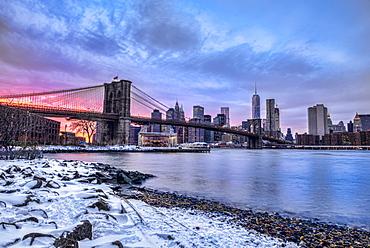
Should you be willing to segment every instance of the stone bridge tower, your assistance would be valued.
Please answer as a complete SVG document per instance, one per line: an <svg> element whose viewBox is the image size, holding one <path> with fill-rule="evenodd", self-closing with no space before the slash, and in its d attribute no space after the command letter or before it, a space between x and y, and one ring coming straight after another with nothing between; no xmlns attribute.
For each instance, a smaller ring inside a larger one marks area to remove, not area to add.
<svg viewBox="0 0 370 248"><path fill-rule="evenodd" d="M249 137L248 140L248 148L251 149L262 149L262 126L261 119L248 119L247 122L247 131L250 132L254 133L258 135L259 136L255 138Z"/></svg>
<svg viewBox="0 0 370 248"><path fill-rule="evenodd" d="M119 117L117 122L110 121L106 121L103 126L102 131L102 140L104 143L111 144L126 145L129 143L130 127L130 115L131 93L131 86L132 82L125 80L118 81L114 81L110 83L104 83L104 98L103 113L107 113L118 114Z"/></svg>

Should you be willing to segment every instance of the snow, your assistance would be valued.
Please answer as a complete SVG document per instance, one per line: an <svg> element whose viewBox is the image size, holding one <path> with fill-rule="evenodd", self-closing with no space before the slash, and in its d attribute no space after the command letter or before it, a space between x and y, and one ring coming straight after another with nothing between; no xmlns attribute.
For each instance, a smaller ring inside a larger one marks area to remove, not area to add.
<svg viewBox="0 0 370 248"><path fill-rule="evenodd" d="M97 184L80 182L82 178L73 179L76 172L83 176L87 176L95 172L90 163L47 159L29 160L0 161L0 247L53 247L54 240L62 235L66 231L71 231L84 220L89 220L92 225L92 240L87 238L78 242L80 247L120 247L112 242L119 241L125 247L283 247L296 247L295 244L282 242L277 239L229 224L221 217L209 216L205 213L192 210L159 208L151 206L138 200L119 198L107 184ZM100 210L96 207L90 208L99 199L103 199L110 207L110 211ZM23 238L29 233L39 233L53 235L49 237L36 237L31 246L31 238ZM72 180L66 181L66 176Z"/></svg>

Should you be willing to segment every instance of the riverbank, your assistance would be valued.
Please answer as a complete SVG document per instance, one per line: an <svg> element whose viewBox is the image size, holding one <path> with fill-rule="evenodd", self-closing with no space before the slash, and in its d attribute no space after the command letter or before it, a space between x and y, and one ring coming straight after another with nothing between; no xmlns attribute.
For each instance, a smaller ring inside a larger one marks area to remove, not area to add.
<svg viewBox="0 0 370 248"><path fill-rule="evenodd" d="M295 247L294 243L303 247L370 247L370 232L308 220L301 220L293 218L284 218L277 213L273 214L240 209L215 202L168 192L163 192L129 185L146 179L148 175L137 172L126 172L124 176L118 176L120 171L105 164L43 159L30 161L22 160L0 161L0 206L1 210L0 221L1 247L23 247L33 245L41 247L64 241L63 233L70 233L69 238L82 235L79 230L90 229L83 235L83 239L73 241L84 247L127 247L189 247L194 245L198 247Z"/></svg>
<svg viewBox="0 0 370 248"><path fill-rule="evenodd" d="M223 217L227 223L236 225L250 230L254 230L259 233L280 239L286 242L293 242L302 247L370 247L370 232L364 231L342 226L309 220L282 217L279 213L255 212L251 210L245 210L236 208L216 202L177 194L169 192L164 192L143 188L136 188L139 193L135 198L143 201L153 206L171 208L180 208L201 211L209 214L209 216L219 217Z"/></svg>
<svg viewBox="0 0 370 248"><path fill-rule="evenodd" d="M91 153L110 152L114 153L125 152L163 152L167 153L171 152L192 153L206 153L210 152L210 147L188 148L190 147L151 147L129 146L88 146L84 147L80 146L49 146L45 147L40 147L40 150L45 153Z"/></svg>
<svg viewBox="0 0 370 248"><path fill-rule="evenodd" d="M117 184L118 181L127 177L133 182L134 178L141 177L139 172L128 172L123 176L117 176L118 170L104 164L48 159L39 159L35 160L14 160L0 161L0 247L141 247L296 247L296 245L267 235L263 235L252 229L247 229L230 222L226 222L224 217L193 209L156 207L136 198L139 192L124 180Z"/></svg>

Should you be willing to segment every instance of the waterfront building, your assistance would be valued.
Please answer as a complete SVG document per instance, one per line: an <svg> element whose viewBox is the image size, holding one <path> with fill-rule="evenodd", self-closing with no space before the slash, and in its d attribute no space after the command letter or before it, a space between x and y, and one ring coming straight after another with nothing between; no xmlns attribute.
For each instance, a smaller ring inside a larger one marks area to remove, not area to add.
<svg viewBox="0 0 370 248"><path fill-rule="evenodd" d="M252 119L260 119L260 97L257 93L257 89L256 84L255 82L255 93L252 97Z"/></svg>
<svg viewBox="0 0 370 248"><path fill-rule="evenodd" d="M229 107L221 107L221 114L224 114L225 116L225 125L226 127L230 127L230 122L229 111Z"/></svg>
<svg viewBox="0 0 370 248"><path fill-rule="evenodd" d="M21 142L24 144L58 144L61 142L60 137L60 122L46 118L36 114L31 113L27 111L15 108L0 105L0 144L5 145L9 144L9 142Z"/></svg>
<svg viewBox="0 0 370 248"><path fill-rule="evenodd" d="M149 146L150 147L175 147L177 144L177 135L174 133L151 132L140 132L138 136L138 145L141 146L145 147Z"/></svg>
<svg viewBox="0 0 370 248"><path fill-rule="evenodd" d="M296 135L296 144L299 145L319 145L320 143L320 136L318 135L303 133L305 134L300 134Z"/></svg>
<svg viewBox="0 0 370 248"><path fill-rule="evenodd" d="M355 133L351 132L341 132L335 133L325 134L323 138L323 145L352 145L359 146L370 145L370 131L360 131Z"/></svg>
<svg viewBox="0 0 370 248"><path fill-rule="evenodd" d="M141 128L140 126L132 126L131 124L130 129L130 142L128 142L132 145L138 145L138 133L140 132Z"/></svg>
<svg viewBox="0 0 370 248"><path fill-rule="evenodd" d="M317 104L316 106L310 107L308 109L308 133L314 135L319 135L321 140L324 135L328 133L328 127L327 122L328 118L328 112L326 106L325 108L323 104Z"/></svg>

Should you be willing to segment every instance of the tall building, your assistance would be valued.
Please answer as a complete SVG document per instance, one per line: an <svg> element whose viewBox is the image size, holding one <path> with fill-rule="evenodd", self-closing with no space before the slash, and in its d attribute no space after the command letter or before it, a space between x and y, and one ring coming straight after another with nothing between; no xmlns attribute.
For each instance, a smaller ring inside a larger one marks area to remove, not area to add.
<svg viewBox="0 0 370 248"><path fill-rule="evenodd" d="M204 142L204 134L205 130L200 128L188 127L188 142L192 143L193 142ZM190 122L201 123L203 122L200 118L196 117L193 118L188 121Z"/></svg>
<svg viewBox="0 0 370 248"><path fill-rule="evenodd" d="M193 118L198 118L202 121L204 121L204 107L197 105L195 106L193 106Z"/></svg>
<svg viewBox="0 0 370 248"><path fill-rule="evenodd" d="M361 119L361 123L362 131L370 131L370 114L365 114L367 115L359 115L360 119Z"/></svg>
<svg viewBox="0 0 370 248"><path fill-rule="evenodd" d="M188 127L188 142L204 142L204 129L196 128L192 127ZM197 105L195 106L193 106L193 118L189 122L204 123L204 107Z"/></svg>
<svg viewBox="0 0 370 248"><path fill-rule="evenodd" d="M265 131L269 132L273 132L276 131L276 120L275 103L275 99L266 99L266 127Z"/></svg>
<svg viewBox="0 0 370 248"><path fill-rule="evenodd" d="M204 130L204 142L211 143L215 142L214 141L214 131L208 130ZM212 119L211 115L204 115L204 122L205 124L209 124L212 125Z"/></svg>
<svg viewBox="0 0 370 248"><path fill-rule="evenodd" d="M217 114L217 116L213 118L213 122L215 126L221 126L221 127L225 125L226 123L226 116L223 114Z"/></svg>
<svg viewBox="0 0 370 248"><path fill-rule="evenodd" d="M221 107L221 114L224 114L226 119L225 120L226 123L224 124L228 127L230 127L230 122L229 111L229 107Z"/></svg>
<svg viewBox="0 0 370 248"><path fill-rule="evenodd" d="M280 128L280 112L278 107L277 106L276 104L275 113L275 131L281 131Z"/></svg>
<svg viewBox="0 0 370 248"><path fill-rule="evenodd" d="M255 93L252 98L252 119L260 119L260 98L258 94L257 93L256 83L255 85Z"/></svg>
<svg viewBox="0 0 370 248"><path fill-rule="evenodd" d="M151 114L151 118L154 119L162 119L162 114L159 110L155 109ZM150 126L151 132L161 132L161 125L159 124L151 124Z"/></svg>
<svg viewBox="0 0 370 248"><path fill-rule="evenodd" d="M326 106L325 108L323 104L317 104L316 106L310 107L308 109L308 132L309 134L318 135L320 136L320 139L326 134L328 133L328 123L327 125L328 117L328 112Z"/></svg>
<svg viewBox="0 0 370 248"><path fill-rule="evenodd" d="M182 104L180 108L177 100L174 108L169 108L166 113L166 120L186 121L185 120L185 115ZM169 132L174 129L175 133L177 133L177 141L180 143L186 143L187 141L187 129L186 127L178 126L172 126L168 125L166 126L162 126L162 129L168 130L166 131Z"/></svg>
<svg viewBox="0 0 370 248"><path fill-rule="evenodd" d="M354 125L352 121L351 120L348 124L347 122L347 128L348 132L353 133L354 131Z"/></svg>
<svg viewBox="0 0 370 248"><path fill-rule="evenodd" d="M357 132L363 131L362 130L362 125L360 116L359 116L357 112L356 115L354 118L353 128L354 130L352 131Z"/></svg>

